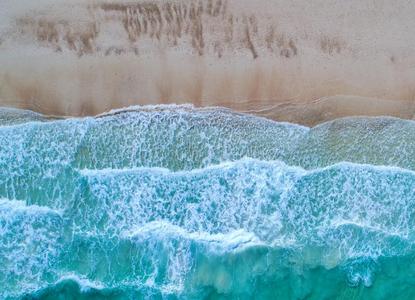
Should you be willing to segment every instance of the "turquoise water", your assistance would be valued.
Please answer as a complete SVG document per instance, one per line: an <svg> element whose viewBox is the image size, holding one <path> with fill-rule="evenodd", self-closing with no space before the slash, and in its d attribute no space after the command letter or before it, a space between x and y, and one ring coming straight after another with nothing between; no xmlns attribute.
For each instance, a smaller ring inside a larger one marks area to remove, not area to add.
<svg viewBox="0 0 415 300"><path fill-rule="evenodd" d="M388 117L339 119L311 128L236 113L221 109L197 109L187 106L136 107L96 117L53 120L28 111L1 109L0 117L0 299L415 299L415 122Z"/></svg>

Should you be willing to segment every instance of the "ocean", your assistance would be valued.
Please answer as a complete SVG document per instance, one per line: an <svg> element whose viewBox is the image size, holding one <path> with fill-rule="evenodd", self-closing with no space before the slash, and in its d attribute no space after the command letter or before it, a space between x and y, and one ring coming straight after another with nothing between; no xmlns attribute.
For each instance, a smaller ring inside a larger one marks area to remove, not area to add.
<svg viewBox="0 0 415 300"><path fill-rule="evenodd" d="M391 117L351 117L333 120L311 128L294 124L274 121L221 108L197 109L189 105L134 106L93 117L56 119L29 111L5 108L0 110L0 299L319 299L415 299L415 122Z"/></svg>

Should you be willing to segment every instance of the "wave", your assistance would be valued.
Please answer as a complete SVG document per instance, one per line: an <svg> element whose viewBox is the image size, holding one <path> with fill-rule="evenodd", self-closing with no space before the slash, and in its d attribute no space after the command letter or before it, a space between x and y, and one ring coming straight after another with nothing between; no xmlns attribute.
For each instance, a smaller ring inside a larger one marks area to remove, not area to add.
<svg viewBox="0 0 415 300"><path fill-rule="evenodd" d="M407 276L413 276L412 263L414 256L383 257L376 261L366 257L351 260L346 264L329 268L302 262L288 251L262 247L250 247L242 251L217 255L193 244L193 258L192 271L187 273L183 281L172 281L166 284L166 280L174 278L169 268L163 269L165 265L170 265L174 262L164 259L163 251L157 254L159 270L155 271L153 266L148 262L148 256L142 256L148 248L141 252L137 251L135 256L130 256L119 265L118 261L123 257L119 251L128 248L125 246L112 248L112 265L109 258L96 257L100 262L98 268L110 267L112 273L107 272L106 283L85 279L93 276L97 271L92 269L90 273L70 276L64 275L59 280L32 291L24 293L23 297L18 292L12 299L47 299L61 297L68 299L96 298L101 299L195 299L246 298L267 299L276 297L284 299L301 298L306 295L319 296L323 293L327 298L346 297L363 297L367 299L376 299L378 295L372 290L387 289L386 296L398 297L400 299L410 299L413 294L411 290L411 283L406 280ZM114 282L107 279L122 276L127 269L135 278L126 278L122 281ZM158 242L153 242L156 247L150 250L165 251ZM180 263L182 242L179 247L176 264ZM315 285L315 277L319 278L319 284ZM143 267L141 275L137 266ZM315 255L312 251L303 255ZM101 250L97 245L93 250ZM93 264L91 254L89 263ZM151 274L144 274L149 270ZM398 270L395 265L401 266ZM368 289L361 286L372 287ZM171 247L176 245L172 242Z"/></svg>
<svg viewBox="0 0 415 300"><path fill-rule="evenodd" d="M59 241L63 234L63 221L60 213L46 207L41 207L34 205L28 206L22 201L3 199L0 202L0 284L2 288L0 292L0 297L5 298L10 294L19 293L23 289L34 289L38 288L40 282L47 280L53 272L53 265L56 263L57 255L62 249Z"/></svg>
<svg viewBox="0 0 415 300"><path fill-rule="evenodd" d="M160 219L174 220L174 223L188 230L215 233L243 228L249 232L253 232L262 240L271 244L282 236L286 236L288 240L307 241L328 241L325 230L339 228L340 222L350 221L365 228L384 232L389 235L395 235L403 239L412 238L412 226L414 221L410 214L405 214L412 206L412 196L410 192L415 188L414 172L400 169L343 163L325 168L309 171L296 167L290 167L279 161L267 162L245 159L237 162L198 170L175 172L159 169L145 168L121 170L81 171L84 196L76 198L90 199L88 203L83 203L83 208L91 212L90 222L98 229L97 223L106 230L115 232ZM100 210L104 213L95 215L98 219L92 218L92 212Z"/></svg>
<svg viewBox="0 0 415 300"><path fill-rule="evenodd" d="M330 165L338 162L345 161L367 164L380 165L397 166L408 169L414 169L415 165L412 157L415 150L414 146L411 141L414 137L415 122L410 120L403 120L398 118L388 117L348 117L324 123L312 128L297 151L299 152L298 159L296 164L309 168L313 168Z"/></svg>
<svg viewBox="0 0 415 300"><path fill-rule="evenodd" d="M389 298L411 299L411 282L402 280L414 276L415 236L414 200L415 176L412 166L412 122L391 118L356 118L340 119L312 128L271 121L216 108L199 110L186 106L162 106L158 107L131 108L127 111L114 111L98 117L61 120L35 120L0 126L0 273L1 297L8 299L54 299L61 295L69 299L97 298L112 299L143 299L300 298L322 296L327 298L363 296L376 299L373 291L385 287L392 289Z"/></svg>
<svg viewBox="0 0 415 300"><path fill-rule="evenodd" d="M308 270L297 269L296 274L290 276L287 269L275 262L273 268L274 273L269 272L262 272L263 278L257 274L262 273L259 266L252 266L254 271L250 274L255 278L255 282L244 281L243 276L247 270L239 267L225 275L218 273L219 269L211 275L218 277L210 277L208 273L200 276L199 281L203 287L191 293L174 294L164 290L145 286L138 287L127 285L119 285L116 289L102 286L97 287L92 283L77 276L65 276L57 282L39 290L24 295L21 299L55 299L59 297L66 299L160 299L219 299L225 297L229 298L282 299L293 299L316 295L334 299L341 298L358 298L371 299L395 297L399 299L411 299L414 295L409 280L393 268L393 264L402 265L400 271L404 272L408 271L407 263L414 257L404 257L399 259L391 258L384 258L383 263L388 267L383 269L371 289L350 288L348 284L352 284L363 280L370 281L370 277L364 274L359 278L350 276L350 282L345 284L343 279L339 280L342 276L343 270L336 268L328 270L319 268ZM318 287L315 282L308 283L304 279L294 280L295 275L300 278L308 278L314 276L319 278ZM359 261L352 266L356 269L370 266L370 262ZM247 256L238 259L239 266L246 262ZM227 284L233 287L233 293L226 293ZM378 288L383 289L384 293L380 295L375 292ZM249 288L257 290L249 292ZM377 267L372 265L372 270ZM216 288L212 282L217 284ZM225 276L230 274L230 278ZM278 266L282 269L277 270Z"/></svg>
<svg viewBox="0 0 415 300"><path fill-rule="evenodd" d="M228 161L236 161L246 157L267 161L280 160L289 165L297 166L307 169L314 169L327 166L343 161L366 164L396 166L408 169L415 169L414 122L386 117L340 119L311 128L285 123L278 122L217 108L205 109L196 109L189 106L161 106L133 107L124 111L114 111L105 116L71 119L28 122L10 126L0 126L0 196L12 199L31 199L38 201L42 199L61 199L72 196L75 188L73 181L66 179L76 177L76 169L115 169L145 167L161 167L176 171L202 168Z"/></svg>
<svg viewBox="0 0 415 300"><path fill-rule="evenodd" d="M414 122L390 117L352 118L339 119L310 128L288 123L274 121L217 108L207 109L196 109L189 106L161 106L133 107L124 111L116 111L94 118L71 119L42 123L27 123L17 126L0 127L0 140L5 147L2 152L7 163L20 157L28 163L45 165L61 161L79 168L101 169L106 168L129 168L142 166L155 167L164 167L174 170L191 169L247 157L265 160L282 160L291 165L297 165L308 169L326 166L343 161L381 165L392 165L410 169L415 169L413 155L415 151L413 142L415 130ZM53 145L52 149L43 147L44 143Z"/></svg>
<svg viewBox="0 0 415 300"><path fill-rule="evenodd" d="M0 126L8 126L26 123L29 122L40 121L44 121L48 119L47 117L39 113L33 112L34 111L13 108L1 107L0 110Z"/></svg>
<svg viewBox="0 0 415 300"><path fill-rule="evenodd" d="M346 291L352 285L372 285L378 269L384 266L384 261L405 259L414 255L414 241L413 192L415 188L415 172L393 167L381 167L344 163L309 171L301 168L289 166L280 161L263 161L244 159L239 161L196 170L173 172L167 169L153 168L142 168L118 170L79 170L73 181L76 186L71 197L42 200L39 204L64 211L55 223L41 223L41 232L53 232L57 234L43 240L42 246L48 249L48 263L40 261L41 269L31 277L22 277L15 290L21 289L31 283L46 286L64 274L72 273L92 281L102 282L107 289L112 290L122 286L130 287L131 296L146 290L157 290L160 295L203 295L213 293L248 296L256 287L249 282L255 278L260 284L277 276L318 271L327 276L331 272L344 279L338 284ZM30 238L17 233L20 227L5 230L15 238ZM25 261L33 260L34 254L22 252L19 256ZM11 248L5 252L14 255L16 241L12 239ZM21 270L20 264L6 269ZM33 216L42 218L43 214L41 210ZM6 282L7 291L14 289ZM30 226L37 223L30 217ZM41 275L46 277L40 280L33 279ZM288 284L295 284L288 277Z"/></svg>

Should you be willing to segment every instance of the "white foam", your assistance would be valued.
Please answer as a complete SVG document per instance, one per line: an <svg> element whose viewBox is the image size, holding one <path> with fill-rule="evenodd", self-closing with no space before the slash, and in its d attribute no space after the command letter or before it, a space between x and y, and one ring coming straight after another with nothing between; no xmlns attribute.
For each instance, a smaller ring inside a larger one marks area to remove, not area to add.
<svg viewBox="0 0 415 300"><path fill-rule="evenodd" d="M200 174L207 171L216 170L224 170L236 167L247 164L270 165L280 168L284 168L299 172L300 173L306 172L306 170L300 167L296 166L290 166L280 160L273 160L265 161L252 158L248 157L244 157L234 161L224 161L220 163L208 165L204 167L191 169L192 170L181 170L175 171L167 168L157 167L138 167L117 169L115 168L93 169L76 169L80 174L87 177L102 176L109 176L124 175L145 172L154 172L155 174L166 175L175 175L179 176L184 175Z"/></svg>
<svg viewBox="0 0 415 300"><path fill-rule="evenodd" d="M227 169L237 167L240 165L249 164L267 165L287 170L296 172L303 176L305 175L314 174L335 169L347 169L351 168L356 169L367 169L380 172L393 173L405 173L415 176L415 171L397 166L375 165L343 161L327 166L308 170L299 166L289 165L280 160L268 160L266 161L248 157L244 157L234 161L224 161L220 163L199 168L195 168L190 170L180 170L176 171L161 167L143 167L123 168L119 169L115 168L93 169L83 168L85 169L76 169L80 174L87 177L102 176L111 176L124 175L145 172L154 172L155 174L164 175L174 174L179 176L184 175L198 174L212 170Z"/></svg>
<svg viewBox="0 0 415 300"><path fill-rule="evenodd" d="M29 205L26 204L26 201L18 200L12 200L4 198L0 198L0 212L3 213L9 214L16 213L24 213L33 215L40 214L51 214L62 215L63 211L59 210L55 210L45 206L39 206L35 204Z"/></svg>
<svg viewBox="0 0 415 300"><path fill-rule="evenodd" d="M227 233L223 233L211 234L207 232L190 232L180 227L165 221L155 221L144 224L143 226L138 226L133 229L122 232L122 236L129 239L150 235L160 236L167 239L174 237L182 239L193 240L198 242L211 244L212 243L219 245L225 249L230 250L240 250L252 246L267 245L256 236L252 233L241 230L234 230Z"/></svg>
<svg viewBox="0 0 415 300"><path fill-rule="evenodd" d="M139 112L154 111L156 112L161 110L162 111L167 111L171 110L175 111L194 110L195 106L194 105L190 103L186 104L176 104L172 103L174 104L167 104L145 105L135 105L123 107L115 109L112 109L106 112L99 114L95 115L95 117L99 117L108 116L120 113L129 112Z"/></svg>
<svg viewBox="0 0 415 300"><path fill-rule="evenodd" d="M56 285L68 280L76 282L80 287L81 291L82 292L86 292L92 289L99 290L105 289L105 285L101 282L97 281L93 281L83 277L81 277L74 273L70 273L68 274L62 275L62 277L52 285Z"/></svg>

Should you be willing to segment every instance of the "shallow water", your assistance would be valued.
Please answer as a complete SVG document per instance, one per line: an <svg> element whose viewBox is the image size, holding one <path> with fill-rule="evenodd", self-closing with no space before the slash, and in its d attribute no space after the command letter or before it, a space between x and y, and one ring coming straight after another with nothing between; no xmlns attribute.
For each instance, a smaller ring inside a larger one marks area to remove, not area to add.
<svg viewBox="0 0 415 300"><path fill-rule="evenodd" d="M415 299L414 279L415 233L415 122L386 117L338 119L312 128L269 120L218 108L196 109L190 106L134 107L96 117L54 120L26 111L2 109L0 120L0 297L8 299Z"/></svg>

